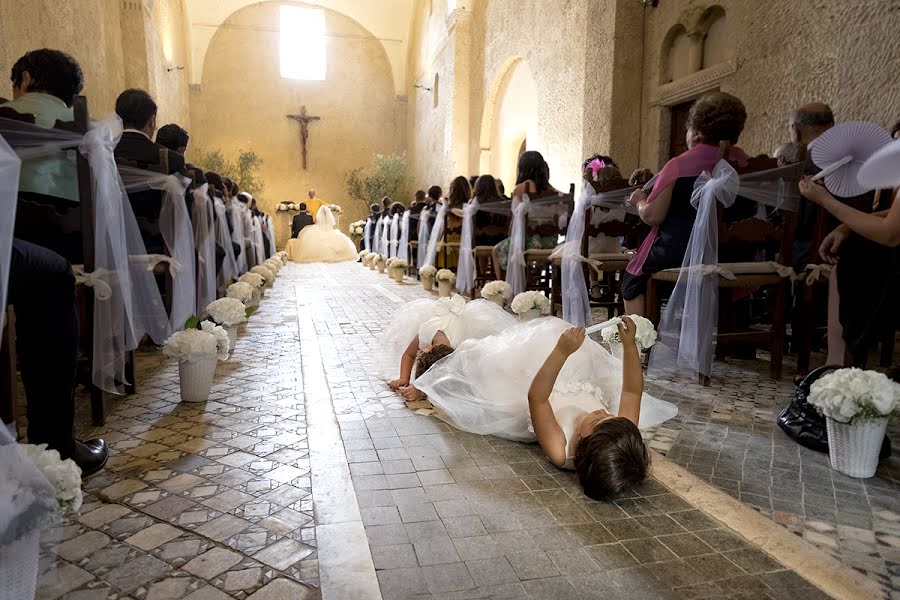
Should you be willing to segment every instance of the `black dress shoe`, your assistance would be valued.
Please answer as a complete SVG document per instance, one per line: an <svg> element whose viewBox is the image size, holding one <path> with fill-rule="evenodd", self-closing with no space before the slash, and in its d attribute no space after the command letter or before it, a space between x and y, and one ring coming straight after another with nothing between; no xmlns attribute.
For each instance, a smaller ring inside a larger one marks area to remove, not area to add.
<svg viewBox="0 0 900 600"><path fill-rule="evenodd" d="M86 477L102 469L105 465L109 456L109 450L104 440L98 438L89 440L83 442L76 440L73 454L71 458L82 469L82 477Z"/></svg>

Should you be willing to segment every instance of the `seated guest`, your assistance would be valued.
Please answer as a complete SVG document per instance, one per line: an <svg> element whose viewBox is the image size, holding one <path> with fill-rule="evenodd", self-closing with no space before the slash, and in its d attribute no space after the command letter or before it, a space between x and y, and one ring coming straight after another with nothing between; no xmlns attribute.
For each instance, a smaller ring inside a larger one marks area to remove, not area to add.
<svg viewBox="0 0 900 600"><path fill-rule="evenodd" d="M749 157L736 145L746 120L746 111L742 102L728 93L714 92L703 96L694 103L688 115L686 139L688 150L668 162L660 173L648 197L641 188L632 193L628 203L637 208L641 219L653 228L627 267L621 285L626 313L645 315L645 287L651 274L662 270L681 266L696 216L696 209L690 204L695 179L704 171L712 172L723 151L728 160L745 165Z"/></svg>
<svg viewBox="0 0 900 600"><path fill-rule="evenodd" d="M503 182L500 178L496 178L497 191L501 198L506 199L505 190L505 186Z"/></svg>
<svg viewBox="0 0 900 600"><path fill-rule="evenodd" d="M156 143L169 149L183 156L185 155L189 140L188 132L177 124L166 124L157 131L156 138Z"/></svg>
<svg viewBox="0 0 900 600"><path fill-rule="evenodd" d="M307 208L306 203L299 203L299 214L295 215L292 220L292 230L291 237L296 238L302 229L313 224L313 219Z"/></svg>
<svg viewBox="0 0 900 600"><path fill-rule="evenodd" d="M525 194L536 196L541 196L557 192L549 182L549 166L538 151L526 151L518 160L516 186L513 192L513 209L517 203L516 199ZM497 279L504 279L508 265L510 246L510 238L508 237L495 246L492 253L493 263ZM525 250L546 249L552 249L557 245L558 236L540 236L534 235L525 241ZM529 221L534 223L537 219L529 214Z"/></svg>
<svg viewBox="0 0 900 600"><path fill-rule="evenodd" d="M178 173L186 175L184 156L152 141L152 136L156 130L157 105L147 91L136 89L129 89L120 94L116 101L115 110L123 122L124 131L115 151L116 160L136 164L138 168L161 171L170 174Z"/></svg>
<svg viewBox="0 0 900 600"><path fill-rule="evenodd" d="M414 201L410 206L411 208L416 205L425 203L426 194L424 190L417 190L415 194Z"/></svg>
<svg viewBox="0 0 900 600"><path fill-rule="evenodd" d="M629 178L629 186L643 186L651 180L653 176L653 172L646 168L638 168L633 171Z"/></svg>
<svg viewBox="0 0 900 600"><path fill-rule="evenodd" d="M36 125L52 129L57 121L72 121L74 117L71 106L75 95L80 93L84 84L83 73L77 61L67 54L57 50L41 49L28 52L16 61L12 68L13 100L0 103L0 108L8 108L18 113L34 115ZM20 192L44 195L75 201L79 201L75 163L65 151L50 156L22 161L19 184Z"/></svg>
<svg viewBox="0 0 900 600"><path fill-rule="evenodd" d="M390 197L386 196L382 200L382 212L386 218L391 215L391 206L393 202Z"/></svg>
<svg viewBox="0 0 900 600"><path fill-rule="evenodd" d="M499 192L496 179L491 175L488 174L479 176L474 185L472 192L472 197L478 199L480 204L494 202L498 202L503 200Z"/></svg>
<svg viewBox="0 0 900 600"><path fill-rule="evenodd" d="M16 309L16 341L21 373L27 399L28 443L45 445L58 451L63 459L72 458L86 476L100 470L106 463L109 453L103 439L79 441L74 438L74 403L79 337L75 293L75 278L68 260L45 248L14 238L12 247L9 275L9 301Z"/></svg>
<svg viewBox="0 0 900 600"><path fill-rule="evenodd" d="M890 131L891 137L895 140L900 139L900 121L896 122Z"/></svg>
<svg viewBox="0 0 900 600"><path fill-rule="evenodd" d="M792 164L800 162L803 158L804 153L801 146L792 142L788 142L777 147L773 152L772 156L776 159L779 166Z"/></svg>
<svg viewBox="0 0 900 600"><path fill-rule="evenodd" d="M441 199L442 195L442 191L441 187L434 185L436 186L431 186L428 190L426 200L426 204L428 207L432 207L439 203Z"/></svg>

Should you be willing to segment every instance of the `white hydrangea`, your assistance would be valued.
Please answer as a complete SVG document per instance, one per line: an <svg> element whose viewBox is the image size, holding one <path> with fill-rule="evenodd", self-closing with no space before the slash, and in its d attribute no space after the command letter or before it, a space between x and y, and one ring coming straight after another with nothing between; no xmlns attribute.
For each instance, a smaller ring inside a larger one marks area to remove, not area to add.
<svg viewBox="0 0 900 600"><path fill-rule="evenodd" d="M203 321L201 324L201 331L211 335L215 338L217 349L217 356L219 360L227 360L230 352L230 340L227 332L224 328L209 321Z"/></svg>
<svg viewBox="0 0 900 600"><path fill-rule="evenodd" d="M437 269L432 265L425 265L419 269L419 276L425 279L429 278L433 278L437 272Z"/></svg>
<svg viewBox="0 0 900 600"><path fill-rule="evenodd" d="M264 278L260 275L251 271L251 272L246 273L239 278L239 282L247 283L257 290L262 288L265 284Z"/></svg>
<svg viewBox="0 0 900 600"><path fill-rule="evenodd" d="M542 314L546 315L550 313L550 302L542 292L538 291L526 291L515 296L510 305L513 312L519 315L523 314L533 309L539 309Z"/></svg>
<svg viewBox="0 0 900 600"><path fill-rule="evenodd" d="M385 264L386 268L391 269L392 265L396 260L396 258L388 258L385 260Z"/></svg>
<svg viewBox="0 0 900 600"><path fill-rule="evenodd" d="M329 204L328 206L333 214L338 216L342 214L343 214L343 210L341 206L339 205L333 204Z"/></svg>
<svg viewBox="0 0 900 600"><path fill-rule="evenodd" d="M236 299L246 306L253 302L253 288L249 283L243 282L237 282L228 286L226 293L227 297Z"/></svg>
<svg viewBox="0 0 900 600"><path fill-rule="evenodd" d="M369 251L364 249L365 250L361 250L358 254L359 258L365 258L369 255Z"/></svg>
<svg viewBox="0 0 900 600"><path fill-rule="evenodd" d="M452 285L456 280L456 276L453 272L448 269L442 269L437 272L435 277L438 282L450 282Z"/></svg>
<svg viewBox="0 0 900 600"><path fill-rule="evenodd" d="M270 259L264 262L262 266L270 270L274 274L272 275L277 275L282 265L278 262Z"/></svg>
<svg viewBox="0 0 900 600"><path fill-rule="evenodd" d="M391 269L406 269L410 266L407 261L398 258L394 258L390 264Z"/></svg>
<svg viewBox="0 0 900 600"><path fill-rule="evenodd" d="M246 321L246 306L239 299L231 297L226 297L215 300L206 307L207 314L217 324L225 326L234 326Z"/></svg>
<svg viewBox="0 0 900 600"><path fill-rule="evenodd" d="M832 372L820 378L811 385L808 401L823 415L843 423L886 416L890 416L900 408L900 385L890 379L885 375L876 371L853 368L844 368Z"/></svg>
<svg viewBox="0 0 900 600"><path fill-rule="evenodd" d="M349 230L351 237L355 237L360 238L364 235L365 229L365 221L355 221L349 225Z"/></svg>
<svg viewBox="0 0 900 600"><path fill-rule="evenodd" d="M641 353L652 347L655 343L657 339L657 333L651 321L639 315L634 314L629 316L636 326L636 344ZM609 345L621 343L616 325L612 325L601 329L601 339Z"/></svg>
<svg viewBox="0 0 900 600"><path fill-rule="evenodd" d="M372 259L376 264L385 262L385 258L384 256L379 254L375 254L373 259Z"/></svg>
<svg viewBox="0 0 900 600"><path fill-rule="evenodd" d="M267 285L273 283L275 279L275 275L271 270L266 267L261 265L258 265L251 268L250 273L258 275L264 280L264 285Z"/></svg>
<svg viewBox="0 0 900 600"><path fill-rule="evenodd" d="M504 297L508 294L509 286L505 281L497 280L488 283L481 289L481 296L486 299Z"/></svg>
<svg viewBox="0 0 900 600"><path fill-rule="evenodd" d="M81 470L74 461L70 459L62 460L58 451L49 449L46 444L35 445L29 444L22 445L27 457L31 460L41 473L56 490L56 498L62 513L69 510L76 511L82 506Z"/></svg>
<svg viewBox="0 0 900 600"><path fill-rule="evenodd" d="M219 354L218 342L215 336L209 331L197 329L188 329L173 334L164 344L162 350L164 355L187 361L216 356L217 358ZM227 339L227 331L225 334Z"/></svg>

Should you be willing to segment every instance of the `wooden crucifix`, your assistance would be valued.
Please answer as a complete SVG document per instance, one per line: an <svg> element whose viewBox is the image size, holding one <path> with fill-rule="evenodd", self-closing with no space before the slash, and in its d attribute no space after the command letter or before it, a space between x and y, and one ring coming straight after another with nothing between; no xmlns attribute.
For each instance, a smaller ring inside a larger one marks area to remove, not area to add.
<svg viewBox="0 0 900 600"><path fill-rule="evenodd" d="M307 115L306 107L305 105L300 108L300 114L292 115L291 114L287 115L288 118L296 121L300 124L301 136L302 158L302 164L303 170L307 170L307 142L309 135L309 131L308 129L309 123L320 120L320 116Z"/></svg>

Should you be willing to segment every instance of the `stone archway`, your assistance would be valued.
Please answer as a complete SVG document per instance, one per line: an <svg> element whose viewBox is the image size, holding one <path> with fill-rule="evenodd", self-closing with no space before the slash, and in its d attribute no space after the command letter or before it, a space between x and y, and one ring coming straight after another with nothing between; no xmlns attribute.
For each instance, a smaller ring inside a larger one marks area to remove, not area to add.
<svg viewBox="0 0 900 600"><path fill-rule="evenodd" d="M539 147L538 130L537 91L533 76L527 63L520 57L514 57L505 62L495 78L485 103L480 136L480 172L491 174L502 179L507 189L511 190L515 183L517 161L523 144L528 148Z"/></svg>

